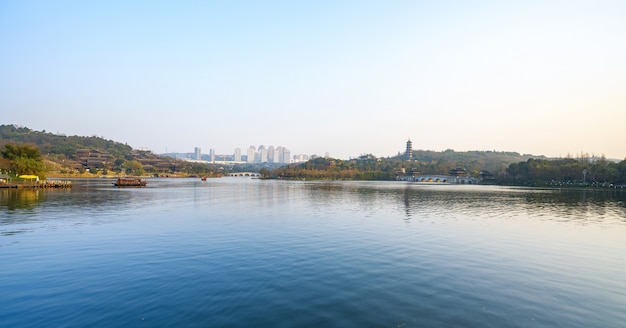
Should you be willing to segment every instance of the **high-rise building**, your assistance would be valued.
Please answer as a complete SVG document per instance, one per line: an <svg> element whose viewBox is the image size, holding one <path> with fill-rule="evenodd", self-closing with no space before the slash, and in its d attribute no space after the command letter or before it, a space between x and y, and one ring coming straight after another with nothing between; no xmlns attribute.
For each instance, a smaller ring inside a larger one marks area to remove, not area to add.
<svg viewBox="0 0 626 328"><path fill-rule="evenodd" d="M262 163L266 163L268 155L267 150L264 145L260 145L258 149L259 157L259 162Z"/></svg>
<svg viewBox="0 0 626 328"><path fill-rule="evenodd" d="M215 151L214 149L210 149L210 161L213 162L215 161Z"/></svg>
<svg viewBox="0 0 626 328"><path fill-rule="evenodd" d="M287 164L291 162L291 159L290 150L285 147L282 148L282 154L283 152L281 159L281 163L285 163Z"/></svg>
<svg viewBox="0 0 626 328"><path fill-rule="evenodd" d="M197 160L201 160L201 148L199 147L195 147L194 150L194 159Z"/></svg>
<svg viewBox="0 0 626 328"><path fill-rule="evenodd" d="M275 150L275 163L283 163L283 159L284 149L282 146L277 146Z"/></svg>
<svg viewBox="0 0 626 328"><path fill-rule="evenodd" d="M238 161L237 162L241 161L241 150L240 148L236 148L235 150L234 157L234 161Z"/></svg>
<svg viewBox="0 0 626 328"><path fill-rule="evenodd" d="M268 148L267 155L267 162L270 163L274 163L275 161L275 151L274 146L270 145Z"/></svg>
<svg viewBox="0 0 626 328"><path fill-rule="evenodd" d="M256 148L255 147L251 145L248 149L247 154L247 163L254 163L255 161Z"/></svg>

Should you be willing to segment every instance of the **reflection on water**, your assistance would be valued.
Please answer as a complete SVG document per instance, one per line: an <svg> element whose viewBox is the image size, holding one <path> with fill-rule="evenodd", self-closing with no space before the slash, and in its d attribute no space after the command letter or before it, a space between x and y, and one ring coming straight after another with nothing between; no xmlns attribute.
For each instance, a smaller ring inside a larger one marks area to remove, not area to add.
<svg viewBox="0 0 626 328"><path fill-rule="evenodd" d="M530 218L541 217L549 220L568 221L583 223L601 222L607 220L626 222L626 193L622 190L608 190L604 189L592 190L577 189L567 190L499 187L495 186L437 185L350 182L352 183L309 183L305 184L310 202L320 205L339 202L357 204L359 209L368 209L372 211L386 210L391 211L397 210L401 204L407 219L414 217L453 217L459 214L465 215L470 214L476 217L519 217Z"/></svg>
<svg viewBox="0 0 626 328"><path fill-rule="evenodd" d="M0 189L0 207L5 208L10 211L20 209L33 209L36 205L44 200L44 194L41 190L33 188L23 188L17 189L12 188L8 189Z"/></svg>
<svg viewBox="0 0 626 328"><path fill-rule="evenodd" d="M313 215L329 215L336 204L368 216L383 212L402 212L407 223L412 220L447 219L469 215L476 218L514 218L565 221L587 224L607 222L626 223L626 195L623 190L541 189L482 186L429 185L391 182L299 182L261 181L252 184L224 179L216 179L205 182L188 179L151 179L147 188L115 188L110 179L88 179L74 181L74 189L0 189L0 208L4 214L0 226L52 219L76 218L76 213L81 213L95 221L99 217L110 217L116 212L132 210L139 211L150 211L155 208L170 212L182 208L210 206L227 202L231 211L260 206L269 209L297 203Z"/></svg>

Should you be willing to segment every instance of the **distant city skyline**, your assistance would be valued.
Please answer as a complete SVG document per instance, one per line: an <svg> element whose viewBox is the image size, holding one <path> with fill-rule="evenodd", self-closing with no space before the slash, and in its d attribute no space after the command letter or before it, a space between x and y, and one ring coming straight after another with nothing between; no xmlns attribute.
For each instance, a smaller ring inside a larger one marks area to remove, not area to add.
<svg viewBox="0 0 626 328"><path fill-rule="evenodd" d="M289 144L294 153L325 155L345 159L369 153L381 158L404 152L404 143L410 135L414 149L441 151L497 150L555 157L588 153L615 159L625 159L626 85L626 1L604 0L591 2L575 1L400 1L230 2L68 2L34 1L0 1L0 109L4 123L72 135L101 136L156 153L190 151L195 147L224 153L240 147L244 157L249 145L261 140L267 145Z"/></svg>
<svg viewBox="0 0 626 328"><path fill-rule="evenodd" d="M273 145L266 146L261 144L257 147L250 145L244 158L241 153L241 148L237 147L232 153L223 153L219 154L211 147L208 154L202 153L202 147L194 147L193 152L171 152L159 153L164 155L179 154L183 155L180 159L190 159L200 161L226 161L252 163L262 163L285 164L297 162L306 162L310 157L314 157L318 155L299 154L291 155L291 151L287 148L282 146L277 146L275 149Z"/></svg>

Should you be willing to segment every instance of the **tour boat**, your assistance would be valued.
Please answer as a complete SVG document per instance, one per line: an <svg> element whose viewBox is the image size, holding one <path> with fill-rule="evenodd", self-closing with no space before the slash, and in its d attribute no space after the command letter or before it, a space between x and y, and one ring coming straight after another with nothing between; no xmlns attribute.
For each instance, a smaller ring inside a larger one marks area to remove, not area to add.
<svg viewBox="0 0 626 328"><path fill-rule="evenodd" d="M143 179L135 177L120 177L113 184L118 187L142 187L146 186L147 182L145 179Z"/></svg>

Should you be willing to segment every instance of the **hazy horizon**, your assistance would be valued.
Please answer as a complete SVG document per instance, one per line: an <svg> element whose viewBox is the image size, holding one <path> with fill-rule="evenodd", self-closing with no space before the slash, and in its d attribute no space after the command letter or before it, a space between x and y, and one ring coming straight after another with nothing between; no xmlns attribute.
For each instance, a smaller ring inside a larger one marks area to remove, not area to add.
<svg viewBox="0 0 626 328"><path fill-rule="evenodd" d="M368 153L379 157L396 156L410 137L416 150L506 151L551 157L575 156L581 152L620 160L626 158L626 128L626 64L626 1L505 3L494 1L462 2L397 1L390 3L363 1L294 3L280 0L262 3L181 2L169 3L111 1L105 3L25 1L0 2L0 109L3 123L68 135L99 136L157 153L215 149L219 155L262 144L288 147L293 154L314 154L346 159Z"/></svg>

